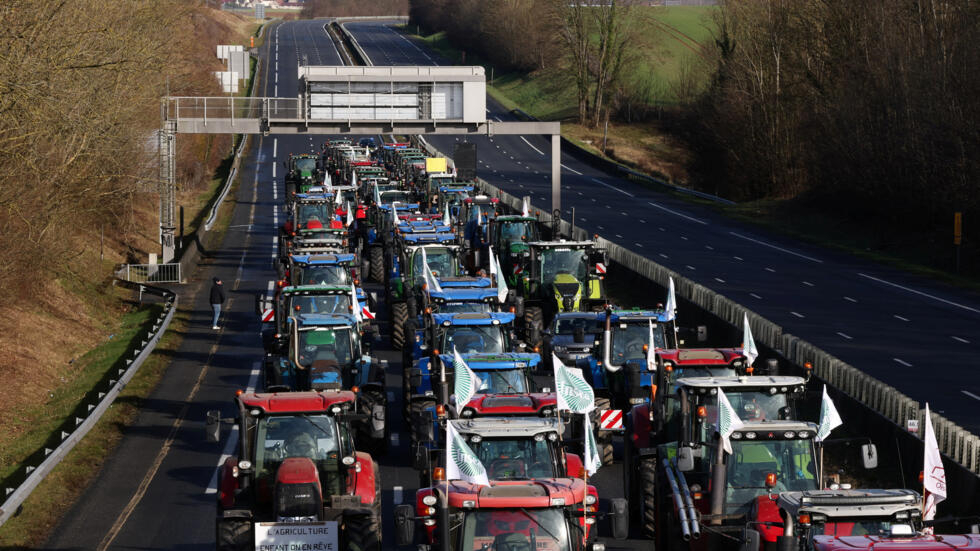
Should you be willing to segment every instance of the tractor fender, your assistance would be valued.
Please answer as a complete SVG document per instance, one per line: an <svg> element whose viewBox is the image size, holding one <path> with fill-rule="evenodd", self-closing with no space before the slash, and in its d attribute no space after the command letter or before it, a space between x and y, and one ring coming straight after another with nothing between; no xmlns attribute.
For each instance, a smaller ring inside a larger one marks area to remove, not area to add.
<svg viewBox="0 0 980 551"><path fill-rule="evenodd" d="M650 440L650 435L654 424L650 420L650 403L643 403L632 407L628 415L627 430L634 449L641 449L651 447Z"/></svg>
<svg viewBox="0 0 980 551"><path fill-rule="evenodd" d="M218 498L221 508L228 509L234 507L236 493L239 486L239 480L235 473L237 469L238 460L235 456L226 458L221 467L218 479Z"/></svg>
<svg viewBox="0 0 980 551"><path fill-rule="evenodd" d="M775 543L778 537L784 535L783 519L776 501L770 498L770 494L765 494L757 497L750 514L753 518L749 519L755 522L757 529L760 533L760 539L764 542Z"/></svg>
<svg viewBox="0 0 980 551"><path fill-rule="evenodd" d="M374 463L372 458L368 453L362 452L356 452L355 460L359 470L353 480L353 488L350 488L354 494L360 498L362 506L372 506L379 497L375 493L375 478L381 474L375 472Z"/></svg>

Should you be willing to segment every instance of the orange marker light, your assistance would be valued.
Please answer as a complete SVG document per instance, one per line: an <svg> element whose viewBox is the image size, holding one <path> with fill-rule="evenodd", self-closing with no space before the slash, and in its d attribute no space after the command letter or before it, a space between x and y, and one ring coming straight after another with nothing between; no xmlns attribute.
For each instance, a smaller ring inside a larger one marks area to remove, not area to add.
<svg viewBox="0 0 980 551"><path fill-rule="evenodd" d="M766 475L765 484L767 488L772 488L776 486L777 478L775 473L767 473Z"/></svg>
<svg viewBox="0 0 980 551"><path fill-rule="evenodd" d="M697 417L701 419L705 419L707 416L706 406L698 406L697 411Z"/></svg>
<svg viewBox="0 0 980 551"><path fill-rule="evenodd" d="M445 481L445 471L443 467L437 467L433 469L433 479L437 481Z"/></svg>
<svg viewBox="0 0 980 551"><path fill-rule="evenodd" d="M811 518L809 514L800 514L798 518L798 521L800 525L809 526L811 523Z"/></svg>

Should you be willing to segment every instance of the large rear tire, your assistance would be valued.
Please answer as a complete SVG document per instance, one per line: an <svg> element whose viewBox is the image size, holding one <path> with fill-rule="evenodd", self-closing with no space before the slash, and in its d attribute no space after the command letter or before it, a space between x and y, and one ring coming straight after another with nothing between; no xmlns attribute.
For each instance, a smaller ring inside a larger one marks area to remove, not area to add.
<svg viewBox="0 0 980 551"><path fill-rule="evenodd" d="M656 457L645 457L638 461L636 474L639 484L638 490L640 495L638 500L639 510L639 519L643 537L654 540L656 536ZM623 468L629 468L626 464Z"/></svg>
<svg viewBox="0 0 980 551"><path fill-rule="evenodd" d="M368 249L369 271L370 279L378 283L383 283L384 281L385 270L383 254L383 248L375 246Z"/></svg>
<svg viewBox="0 0 980 551"><path fill-rule="evenodd" d="M541 337L541 332L543 328L543 312L541 308L537 306L527 306L524 313L525 337L530 348L540 345Z"/></svg>
<svg viewBox="0 0 980 551"><path fill-rule="evenodd" d="M345 534L348 547L348 551L381 551L382 531L380 515L380 506L376 506L370 514L345 516ZM376 496L376 503L380 500L380 496Z"/></svg>
<svg viewBox="0 0 980 551"><path fill-rule="evenodd" d="M216 527L216 547L217 551L247 551L253 548L254 542L251 533L251 523L246 520L229 519L229 520L219 520Z"/></svg>
<svg viewBox="0 0 980 551"><path fill-rule="evenodd" d="M392 344L395 349L402 349L405 343L405 324L408 318L408 314L407 305L403 302L399 302L391 304L392 321Z"/></svg>
<svg viewBox="0 0 980 551"><path fill-rule="evenodd" d="M597 435L597 441L603 465L609 465L613 463L614 459L614 451L613 444L611 440L611 436L601 436ZM612 409L610 399L605 397L596 397L595 402L596 416L600 410Z"/></svg>

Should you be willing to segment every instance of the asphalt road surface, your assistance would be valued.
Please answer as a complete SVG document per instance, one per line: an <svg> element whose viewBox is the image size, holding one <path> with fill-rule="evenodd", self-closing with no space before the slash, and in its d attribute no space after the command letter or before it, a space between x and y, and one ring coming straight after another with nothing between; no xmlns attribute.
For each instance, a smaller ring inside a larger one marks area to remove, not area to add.
<svg viewBox="0 0 980 551"><path fill-rule="evenodd" d="M948 416L980 432L980 383L971 373L980 338L980 300L898 272L738 226L711 211L603 174L565 155L562 160L564 208L576 207L578 223L711 287L920 400L930 400ZM222 277L229 291L219 331L211 330L207 293L198 293L191 323L165 377L98 476L43 545L44 549L213 549L216 465L232 450L227 431L219 444L207 444L203 431L205 411L216 408L231 416L234 391L258 385L262 350L253 297L268 292L281 199L282 161L288 154L320 150L321 136L255 136L249 157L244 160L233 218L222 247L183 292L184 305L190 303L190 289ZM341 65L340 57L320 22L298 21L273 25L260 55L264 65L257 95L295 97L297 64ZM548 142L542 137L477 138L481 177L513 194L531 195L536 207L546 209L550 204ZM385 548L393 548L392 505L412 501L418 477L408 464L408 439L399 415L392 415L392 450L381 458ZM443 61L382 23L358 23L348 25L376 64L431 64ZM400 358L384 340L374 346L374 356L389 362L388 387L393 412L400 411ZM623 496L619 464L605 467L592 479L603 499ZM612 541L604 537L610 548L650 549L653 545L643 540ZM491 118L511 118L500 106L488 101ZM430 140L440 149L450 151L453 137Z"/></svg>

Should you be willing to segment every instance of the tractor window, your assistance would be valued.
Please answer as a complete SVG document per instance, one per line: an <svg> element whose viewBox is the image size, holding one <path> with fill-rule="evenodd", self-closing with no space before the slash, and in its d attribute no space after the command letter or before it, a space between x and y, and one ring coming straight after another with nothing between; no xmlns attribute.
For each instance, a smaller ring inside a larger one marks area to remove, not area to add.
<svg viewBox="0 0 980 551"><path fill-rule="evenodd" d="M823 535L836 537L872 535L871 536L889 535L893 524L906 524L912 533L918 532L915 528L907 522L893 523L891 517L881 518L873 518L861 517L860 520L839 522L830 521L823 523L814 523L809 531L813 535Z"/></svg>
<svg viewBox="0 0 980 551"><path fill-rule="evenodd" d="M296 169L302 172L313 172L316 168L316 160L312 158L301 158L295 161L295 165Z"/></svg>
<svg viewBox="0 0 980 551"><path fill-rule="evenodd" d="M351 298L349 293L337 293L339 294L319 295L299 295L290 297L290 311L296 314L351 314L352 310L352 305Z"/></svg>
<svg viewBox="0 0 980 551"><path fill-rule="evenodd" d="M328 225L332 216L332 210L329 204L325 203L302 203L297 205L296 214L296 218L300 227L305 229L314 223L312 227L317 227L315 222L319 223L321 228Z"/></svg>
<svg viewBox="0 0 980 551"><path fill-rule="evenodd" d="M479 442L469 442L470 446L487 470L488 478L492 480L509 479L526 479L555 477L558 473L554 472L554 466L552 450L547 440L541 434L541 439L527 437L523 438L502 438L483 439Z"/></svg>
<svg viewBox="0 0 980 551"><path fill-rule="evenodd" d="M558 274L569 274L580 282L584 282L588 276L588 258L582 250L556 248L542 250L540 255L541 271L541 284L545 286L551 286Z"/></svg>
<svg viewBox="0 0 980 551"><path fill-rule="evenodd" d="M641 323L634 323L626 324L625 330L621 325L613 325L612 332L612 351L611 360L614 365L620 365L629 360L645 360L647 354L643 347L649 343L649 326L647 321ZM661 349L665 348L665 340L662 324L654 324L654 338L656 346Z"/></svg>
<svg viewBox="0 0 980 551"><path fill-rule="evenodd" d="M505 242L520 241L534 241L538 238L535 224L528 221L514 221L501 224L500 231L501 241Z"/></svg>
<svg viewBox="0 0 980 551"><path fill-rule="evenodd" d="M440 313L487 313L494 312L490 304L485 302L466 302L454 301L441 304L434 310Z"/></svg>
<svg viewBox="0 0 980 551"><path fill-rule="evenodd" d="M471 204L468 213L468 221L475 222L478 218L478 211L484 223L495 214L495 210L493 204Z"/></svg>
<svg viewBox="0 0 980 551"><path fill-rule="evenodd" d="M529 392L524 370L522 369L494 369L492 370L474 370L476 374L480 379L482 384L477 390L477 394L524 394Z"/></svg>
<svg viewBox="0 0 980 551"><path fill-rule="evenodd" d="M409 203L413 202L411 194L409 192L399 191L385 191L381 193L382 204L391 204L395 202Z"/></svg>
<svg viewBox="0 0 980 551"><path fill-rule="evenodd" d="M426 248L426 260L430 268L437 278L442 277L452 277L456 275L455 268L455 258L449 249L441 248ZM422 270L423 262L421 250L416 249L413 258L413 272L419 279L421 285Z"/></svg>
<svg viewBox="0 0 980 551"><path fill-rule="evenodd" d="M348 285L350 282L348 275L348 268L344 266L334 265L315 265L299 267L295 268L296 278L293 283L296 285Z"/></svg>
<svg viewBox="0 0 980 551"><path fill-rule="evenodd" d="M468 325L466 326L452 326L445 329L442 349L448 351L455 349L461 354L472 353L505 353L505 339L500 325L486 325L480 326Z"/></svg>
<svg viewBox="0 0 980 551"><path fill-rule="evenodd" d="M340 487L336 481L339 464L340 446L336 423L333 418L326 415L299 415L295 416L271 416L262 418L258 424L256 432L256 444L254 465L257 479L261 485L273 486L277 469L284 459L291 457L305 457L313 460L320 472L321 481L335 481L335 484L325 484L323 495L332 495L339 493Z"/></svg>
<svg viewBox="0 0 980 551"><path fill-rule="evenodd" d="M297 353L297 358L302 366L307 367L315 366L316 362L327 362L332 365L341 366L349 366L353 358L350 334L350 329L345 327L330 328L322 328L300 329L298 334L299 338Z"/></svg>
<svg viewBox="0 0 980 551"><path fill-rule="evenodd" d="M467 512L464 517L459 542L458 551L482 551L489 550L512 551L571 551L573 547L569 535L565 517L561 509L551 508L547 509L487 509Z"/></svg>
<svg viewBox="0 0 980 551"><path fill-rule="evenodd" d="M743 422L780 421L780 409L787 407L788 402L786 393L771 394L767 392L756 391L744 392L733 389L726 391L726 396L739 417ZM704 403L707 415L705 422L700 424L701 430L700 441L705 442L709 441L717 425L717 396L709 395ZM794 418L790 414L788 418Z"/></svg>
<svg viewBox="0 0 980 551"><path fill-rule="evenodd" d="M556 318L555 323L554 334L559 335L573 335L577 329L581 329L586 334L599 332L603 330L602 322L597 322L594 318L575 317L571 318Z"/></svg>
<svg viewBox="0 0 980 551"><path fill-rule="evenodd" d="M815 490L817 486L816 481L816 470L812 440L770 440L764 441L732 440L733 454L726 458L727 479L726 504L726 514L744 514L749 510L755 497L767 492L774 493L789 491ZM770 490L766 486L766 475L770 473L776 474L776 486Z"/></svg>

